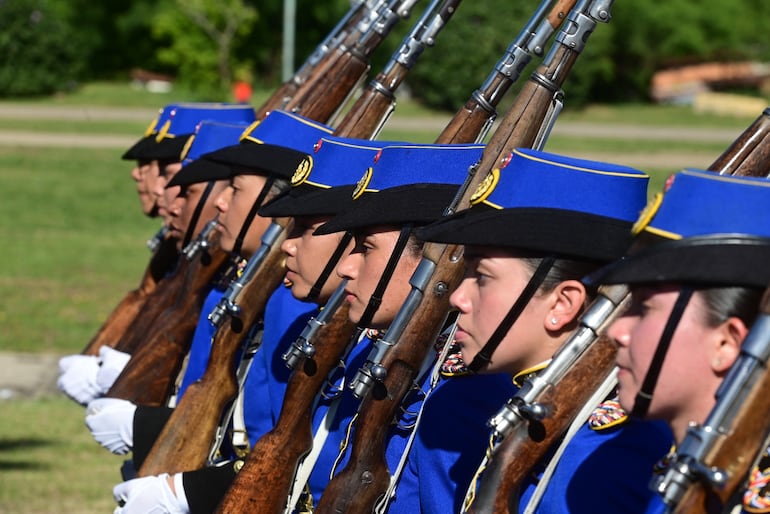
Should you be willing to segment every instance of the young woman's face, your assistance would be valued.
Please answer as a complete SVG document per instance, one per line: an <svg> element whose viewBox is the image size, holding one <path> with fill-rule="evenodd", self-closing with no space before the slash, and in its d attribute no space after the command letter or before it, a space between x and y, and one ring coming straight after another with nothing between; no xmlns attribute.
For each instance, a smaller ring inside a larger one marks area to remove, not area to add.
<svg viewBox="0 0 770 514"><path fill-rule="evenodd" d="M218 214L214 202L217 197L228 185L227 181L221 180L215 182L201 210L195 227L190 227L191 221L205 190L209 186L207 182L190 184L182 188L178 196L172 201L168 210L170 221L170 236L178 239L178 249L180 249L187 231L191 230L191 240L197 236L204 227L207 222L211 220Z"/></svg>
<svg viewBox="0 0 770 514"><path fill-rule="evenodd" d="M701 296L696 292L690 300L676 328L663 364L648 412L648 417L666 420L682 426L691 421L703 422L703 410L706 414L713 402L716 384L713 380L711 342L718 336L717 329L707 326ZM616 361L618 368L619 400L624 409L631 410L650 366L654 353L679 293L679 287L674 285L662 285L651 287L632 287L631 304L627 311L608 328L607 334L616 343L618 350Z"/></svg>
<svg viewBox="0 0 770 514"><path fill-rule="evenodd" d="M342 259L337 267L337 274L348 281L346 287L346 301L350 304L349 317L353 323L359 322L392 253L400 232L390 227L372 227L355 235L355 245L351 253ZM384 293L381 305L377 310L368 328L387 328L392 321L411 289L409 281L421 257L413 253L407 245L398 261L397 265Z"/></svg>
<svg viewBox="0 0 770 514"><path fill-rule="evenodd" d="M136 188L139 198L142 211L146 216L154 217L157 216L157 209L155 197L151 193L151 188L155 181L159 171L156 161L137 161L136 166L132 169L131 176L136 183Z"/></svg>
<svg viewBox="0 0 770 514"><path fill-rule="evenodd" d="M464 362L470 364L495 331L525 287L533 273L523 260L499 249L474 247L465 247L466 274L460 285L450 297L450 304L460 312L455 340L460 345ZM508 332L492 356L491 363L485 368L486 372L507 372L515 374L537 365L552 357L553 349L545 326L548 310L547 295L536 294L528 303L518 319Z"/></svg>
<svg viewBox="0 0 770 514"><path fill-rule="evenodd" d="M221 233L220 244L221 248L228 252L234 249L236 239L240 232L244 223L267 181L266 177L259 175L236 175L228 186L216 198L215 205L220 214L217 228ZM271 219L255 215L244 238L241 253L244 257L250 257L259 248L261 237L265 230L269 226Z"/></svg>
<svg viewBox="0 0 770 514"><path fill-rule="evenodd" d="M286 278L291 284L292 295L301 300L306 299L312 287L318 279L328 262L340 243L343 233L336 233L314 236L313 232L321 225L328 220L328 217L313 217L302 216L294 218L294 227L280 248L287 254L286 265L287 270ZM339 285L342 280L336 273L331 273L325 282L317 298L311 300L324 305L333 292ZM347 254L352 248L352 240L343 255Z"/></svg>
<svg viewBox="0 0 770 514"><path fill-rule="evenodd" d="M155 199L159 216L163 219L166 226L169 226L171 221L168 211L171 202L178 194L180 190L178 186L166 189L166 184L180 171L182 166L181 162L160 164L160 172L154 183L151 191Z"/></svg>

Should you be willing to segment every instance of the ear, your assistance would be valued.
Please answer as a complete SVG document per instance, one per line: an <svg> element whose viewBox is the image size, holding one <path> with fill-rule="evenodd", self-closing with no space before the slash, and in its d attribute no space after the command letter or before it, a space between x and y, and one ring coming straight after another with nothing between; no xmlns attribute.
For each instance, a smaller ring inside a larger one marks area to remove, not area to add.
<svg viewBox="0 0 770 514"><path fill-rule="evenodd" d="M551 303L544 321L546 330L551 331L561 330L572 325L582 311L586 298L586 291L584 286L579 280L567 280L558 284L551 292L549 296Z"/></svg>
<svg viewBox="0 0 770 514"><path fill-rule="evenodd" d="M748 329L742 320L736 317L730 317L718 327L718 337L713 356L711 366L715 373L722 374L726 373L738 357L740 353L741 345L748 332Z"/></svg>

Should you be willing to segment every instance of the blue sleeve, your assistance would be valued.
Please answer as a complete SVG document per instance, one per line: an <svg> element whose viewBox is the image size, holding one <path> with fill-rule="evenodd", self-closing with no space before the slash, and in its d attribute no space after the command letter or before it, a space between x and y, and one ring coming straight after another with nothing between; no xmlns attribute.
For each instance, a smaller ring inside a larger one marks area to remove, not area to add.
<svg viewBox="0 0 770 514"><path fill-rule="evenodd" d="M178 397L180 400L189 385L202 377L205 371L208 362L211 346L211 340L216 331L215 327L211 324L208 318L209 313L214 309L221 298L225 294L223 290L213 288L207 296L202 307L195 330L190 348L188 361L179 390Z"/></svg>
<svg viewBox="0 0 770 514"><path fill-rule="evenodd" d="M296 339L311 317L318 312L315 304L306 303L295 299L287 288L279 287L271 296L265 308L264 323L264 331L261 345L254 357L244 385L244 420L249 439L252 445L263 435L272 429L279 415L291 370L286 366L282 357L285 352Z"/></svg>
<svg viewBox="0 0 770 514"><path fill-rule="evenodd" d="M582 513L596 511L604 512L645 513L655 500L656 495L649 487L654 465L670 448L674 438L663 422L647 422L631 419L620 425L599 430L592 430L587 423L582 426L568 445L550 480L537 512ZM534 488L534 483L523 493L520 508L522 512Z"/></svg>
<svg viewBox="0 0 770 514"><path fill-rule="evenodd" d="M408 457L408 465L396 491L396 496L388 513L437 513L458 512L461 508L465 493L486 451L490 430L486 423L516 391L510 376L506 374L493 375L468 375L445 379L426 400L422 419L417 428L417 436Z"/></svg>

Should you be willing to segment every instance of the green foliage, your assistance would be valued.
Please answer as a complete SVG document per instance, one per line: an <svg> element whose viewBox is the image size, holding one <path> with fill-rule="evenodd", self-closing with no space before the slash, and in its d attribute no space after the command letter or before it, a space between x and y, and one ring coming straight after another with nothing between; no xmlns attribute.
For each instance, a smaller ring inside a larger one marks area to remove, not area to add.
<svg viewBox="0 0 770 514"><path fill-rule="evenodd" d="M79 77L80 65L80 55L85 47L82 37L73 27L66 3L43 0L5 0L0 3L0 96L29 96L49 94L71 88Z"/></svg>
<svg viewBox="0 0 770 514"><path fill-rule="evenodd" d="M237 38L243 37L251 31L254 22L258 16L256 9L247 5L241 0L175 0L170 2L165 2L153 18L153 33L156 37L169 39L169 45L157 49L158 61L168 64L177 63L178 77L182 84L194 85L198 91L210 92L212 96L222 96L232 82L233 66L242 66L232 54L232 50Z"/></svg>
<svg viewBox="0 0 770 514"><path fill-rule="evenodd" d="M492 2L463 2L443 30L438 35L434 48L427 48L407 79L413 95L433 107L455 111L466 102L474 90L481 86L529 16L531 7L521 2L496 1ZM409 20L405 23L409 25L414 22Z"/></svg>

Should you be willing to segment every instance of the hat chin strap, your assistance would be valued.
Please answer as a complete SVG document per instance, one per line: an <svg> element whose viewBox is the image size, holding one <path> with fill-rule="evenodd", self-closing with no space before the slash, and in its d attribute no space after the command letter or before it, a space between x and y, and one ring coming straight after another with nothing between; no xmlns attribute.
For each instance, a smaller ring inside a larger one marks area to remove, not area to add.
<svg viewBox="0 0 770 514"><path fill-rule="evenodd" d="M358 323L358 328L366 328L370 325L374 315L379 308L386 288L394 272L400 258L407 243L412 230L412 224L407 224L401 228L400 232L392 253L378 283L367 304L367 306Z"/></svg>
<svg viewBox="0 0 770 514"><path fill-rule="evenodd" d="M311 288L305 299L307 301L313 301L317 299L324 285L342 257L352 238L352 234L350 231L346 231L339 242L337 247L327 263L316 281Z"/></svg>
<svg viewBox="0 0 770 514"><path fill-rule="evenodd" d="M210 194L214 187L215 181L209 181L198 202L192 215L185 234L182 246L183 249L189 244L192 239L194 230L200 217L201 213Z"/></svg>
<svg viewBox="0 0 770 514"><path fill-rule="evenodd" d="M274 177L268 175L266 182L261 191L251 208L236 238L232 252L233 255L239 255L241 251L245 236L250 226L257 214L259 209L262 205L272 186L274 181Z"/></svg>
<svg viewBox="0 0 770 514"><path fill-rule="evenodd" d="M682 287L662 333L652 360L640 390L637 394L634 403L631 415L641 418L645 417L648 411L664 360L670 346L675 331L687 305L693 294L693 289L688 287Z"/></svg>
<svg viewBox="0 0 770 514"><path fill-rule="evenodd" d="M493 354L513 325L520 316L526 306L542 284L555 262L555 256L550 255L543 258L540 262L536 270L510 310L481 350L474 358L468 367L471 372L477 373L487 366L491 362L491 358Z"/></svg>

